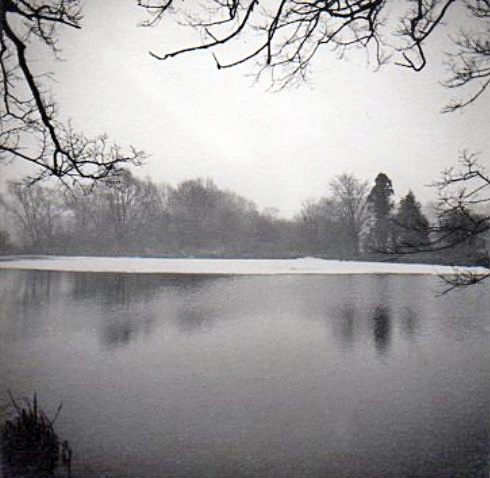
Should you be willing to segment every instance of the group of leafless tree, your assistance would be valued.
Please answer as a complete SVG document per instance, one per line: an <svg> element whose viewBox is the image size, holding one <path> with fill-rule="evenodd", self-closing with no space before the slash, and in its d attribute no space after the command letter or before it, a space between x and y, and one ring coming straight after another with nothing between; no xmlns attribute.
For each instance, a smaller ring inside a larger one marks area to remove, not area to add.
<svg viewBox="0 0 490 478"><path fill-rule="evenodd" d="M396 204L393 200L394 191L390 179L383 173L379 174L372 186L350 174L343 174L333 179L325 197L305 202L301 212L292 220L283 219L267 209L260 212L254 203L230 191L220 189L210 180L187 180L174 187L136 178L129 170L122 170L118 176L98 181L95 185L77 185L69 189L48 187L38 183L27 188L21 183L11 183L8 194L0 201L0 207L10 222L10 252L73 254L126 254L167 256L242 257L256 257L281 258L311 256L341 259L385 259L397 253L397 259L471 265L486 265L484 234L466 237L461 233L455 238L455 231L466 223L459 214L448 215L431 225L411 191ZM439 256L433 244L438 245L445 253ZM480 217L472 213L469 220L478 221ZM413 255L414 250L431 253ZM9 250L6 240L2 249Z"/></svg>
<svg viewBox="0 0 490 478"><path fill-rule="evenodd" d="M196 179L184 181L175 187L136 178L128 170L124 170L116 177L99 181L94 185L77 185L69 190L49 187L39 184L26 188L20 183L11 183L9 193L3 199L3 208L11 224L11 249L16 251L73 254L121 254L191 256L250 256L254 255L277 256L294 254L292 232L295 226L266 212L260 213L253 203L232 192L219 189L211 180Z"/></svg>
<svg viewBox="0 0 490 478"><path fill-rule="evenodd" d="M257 77L268 75L271 87L279 89L306 79L315 62L328 56L321 56L325 50L340 58L360 50L376 68L388 63L420 72L431 59L429 53L432 39L445 28L453 35L453 43L446 53L448 76L442 79L444 85L457 94L444 108L445 113L467 108L484 95L490 82L490 0L207 0L189 3L179 0L134 0L146 16L141 24L149 28L172 20L197 32L196 43L176 46L175 51L149 52L156 60L167 60L186 54L208 51L219 69L224 69L254 62ZM34 45L42 45L56 55L60 52L58 31L62 28L82 28L82 12L79 0L0 0L0 73L1 77L0 142L0 160L26 161L36 167L28 180L30 184L44 178L54 176L69 184L102 180L120 172L122 167L142 162L145 154L131 147L126 151L102 135L91 139L61 120L46 73L34 71L30 51ZM464 153L459 166L445 172L438 184L440 196L439 219L432 236L438 241L424 246L429 250L447 249L487 232L490 220L486 206L490 202L488 173L484 166L487 161L470 153ZM360 235L355 219L358 211L355 207L340 218L352 238ZM379 226L376 240L381 244L387 241L383 227ZM462 283L474 282L477 278L461 278ZM338 189L337 194L342 198L343 191Z"/></svg>

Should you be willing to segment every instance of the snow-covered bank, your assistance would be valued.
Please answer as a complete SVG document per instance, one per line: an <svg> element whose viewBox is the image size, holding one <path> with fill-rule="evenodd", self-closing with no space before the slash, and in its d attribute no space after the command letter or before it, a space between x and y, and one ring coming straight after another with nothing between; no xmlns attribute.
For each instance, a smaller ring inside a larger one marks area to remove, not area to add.
<svg viewBox="0 0 490 478"><path fill-rule="evenodd" d="M86 272L147 273L180 274L250 275L330 274L426 274L431 275L452 274L463 271L479 274L488 274L489 270L482 267L455 268L450 266L419 264L406 264L382 262L365 262L330 260L307 258L283 260L273 259L268 260L260 259L181 259L122 257L81 257L48 256L40 258L26 258L18 257L4 258L0 262L0 269L17 269L59 271Z"/></svg>

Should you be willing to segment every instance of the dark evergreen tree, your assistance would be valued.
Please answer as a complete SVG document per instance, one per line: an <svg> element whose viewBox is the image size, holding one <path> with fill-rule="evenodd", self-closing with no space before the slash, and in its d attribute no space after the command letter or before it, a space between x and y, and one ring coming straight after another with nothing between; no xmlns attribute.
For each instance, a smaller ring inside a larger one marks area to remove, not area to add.
<svg viewBox="0 0 490 478"><path fill-rule="evenodd" d="M489 263L487 247L487 240L484 235L490 230L487 216L475 213L463 207L460 207L446 212L438 218L439 222L436 232L438 237L436 241L437 246L450 251L450 255L455 263L478 264L488 267Z"/></svg>
<svg viewBox="0 0 490 478"><path fill-rule="evenodd" d="M397 250L407 250L419 248L423 246L427 246L429 242L429 222L422 212L420 204L411 190L405 197L401 199L396 215L394 219L396 232L396 244Z"/></svg>
<svg viewBox="0 0 490 478"><path fill-rule="evenodd" d="M391 181L385 173L379 173L375 180L375 184L370 192L367 200L369 209L371 213L371 225L367 239L367 248L372 251L378 251L383 252L389 250L392 244L393 228L393 224L391 219L391 215L393 207L393 203L391 199L394 193Z"/></svg>

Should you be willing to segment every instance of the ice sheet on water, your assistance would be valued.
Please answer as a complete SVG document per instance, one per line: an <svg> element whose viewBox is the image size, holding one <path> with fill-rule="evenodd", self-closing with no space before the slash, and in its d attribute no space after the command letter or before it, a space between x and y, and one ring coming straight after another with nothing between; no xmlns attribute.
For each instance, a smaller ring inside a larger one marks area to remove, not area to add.
<svg viewBox="0 0 490 478"><path fill-rule="evenodd" d="M487 269L480 267L455 269L451 266L445 266L425 264L406 264L383 262L374 262L327 260L309 257L294 259L196 259L150 258L128 257L87 257L49 256L32 258L19 256L0 261L0 269L18 269L87 272L151 273L180 274L250 275L326 274L428 274L437 275L454 273L458 270L469 270L476 274L488 273Z"/></svg>

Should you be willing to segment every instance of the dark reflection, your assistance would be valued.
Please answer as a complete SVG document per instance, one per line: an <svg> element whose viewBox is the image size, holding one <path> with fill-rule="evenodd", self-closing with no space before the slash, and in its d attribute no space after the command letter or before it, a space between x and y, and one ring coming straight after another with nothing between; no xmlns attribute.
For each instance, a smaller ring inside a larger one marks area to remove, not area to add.
<svg viewBox="0 0 490 478"><path fill-rule="evenodd" d="M80 327L82 323L95 327L104 346L114 347L129 344L133 339L151 333L158 324L172 317L189 297L219 280L223 280L223 276L216 275L152 274L58 272L44 271L1 271L5 279L0 290L0 302L4 307L0 308L0 319L10 325L7 329L9 340L16 340L32 338L53 331L53 320L59 316L56 310L61 304L64 310L73 309L68 320L60 320L57 325L67 334L71 329ZM183 331L198 330L207 318L198 318L198 313L193 311L194 318L185 318L177 321ZM76 320L77 314L82 314L83 322ZM6 309L11 312L7 315L3 314Z"/></svg>
<svg viewBox="0 0 490 478"><path fill-rule="evenodd" d="M100 273L74 273L72 276L73 283L71 295L74 300L97 300L100 302L111 304L126 304L135 299L147 297L151 297L156 289L161 285L158 277L150 277L147 275L138 276L126 274Z"/></svg>
<svg viewBox="0 0 490 478"><path fill-rule="evenodd" d="M152 294L150 290L146 291L143 297L135 297L132 292L131 286L127 280L120 276L115 278L114 286L110 293L102 298L102 303L99 330L99 334L103 344L107 347L111 348L127 345L134 340L142 335L147 336L152 332L156 325L156 318L151 308L145 307L146 302L151 302L155 292Z"/></svg>
<svg viewBox="0 0 490 478"><path fill-rule="evenodd" d="M100 324L99 333L103 344L107 347L112 348L127 345L132 341L141 336L149 336L157 325L157 321L155 315L152 311L146 311L139 308L132 307L127 304L119 308L121 310L110 309L106 311Z"/></svg>
<svg viewBox="0 0 490 478"><path fill-rule="evenodd" d="M102 339L104 343L109 346L117 346L129 344L132 338L134 338L137 333L137 329L131 321L125 321L120 323L118 322L110 323L102 327Z"/></svg>
<svg viewBox="0 0 490 478"><path fill-rule="evenodd" d="M347 304L338 309L337 316L337 320L334 329L342 344L344 347L351 348L355 341L356 337L356 332L355 328L356 324L356 310L354 304Z"/></svg>
<svg viewBox="0 0 490 478"><path fill-rule="evenodd" d="M152 299L158 289L174 289L182 292L202 287L215 280L219 279L219 276L192 276L180 274L173 275L161 274L139 274L117 273L72 273L73 280L72 295L73 300L92 300L96 299L105 303L114 304L125 304L131 301L143 299Z"/></svg>
<svg viewBox="0 0 490 478"><path fill-rule="evenodd" d="M27 276L23 282L22 287L22 304L28 307L32 302L41 303L49 303L52 292L52 283L54 279L52 272L34 271L31 273L27 273Z"/></svg>
<svg viewBox="0 0 490 478"><path fill-rule="evenodd" d="M407 339L411 341L415 340L419 327L419 318L413 309L409 307L405 307L401 315L401 329L404 335Z"/></svg>
<svg viewBox="0 0 490 478"><path fill-rule="evenodd" d="M212 323L211 314L203 309L185 309L178 313L177 318L179 330L184 333L189 334L202 331L208 329Z"/></svg>
<svg viewBox="0 0 490 478"><path fill-rule="evenodd" d="M21 306L24 314L28 314L32 312L32 304L35 304L35 311L40 307L49 307L56 294L58 294L62 281L61 275L50 271L22 271L18 279L18 285L13 289L19 296Z"/></svg>
<svg viewBox="0 0 490 478"><path fill-rule="evenodd" d="M193 276L148 274L102 273L85 274L73 274L72 298L76 301L85 300L98 303L102 308L103 313L99 331L100 338L106 347L113 348L127 345L140 336L150 334L159 322L166 319L165 306L168 300L169 307L173 307L181 294L185 296L214 281L219 277L211 276ZM178 314L178 320L179 328L185 332L191 332L202 328L207 319L201 312L195 310ZM160 307L153 312L147 304L153 304L155 300L159 300Z"/></svg>
<svg viewBox="0 0 490 478"><path fill-rule="evenodd" d="M1 283L0 294L0 320L10 325L2 334L5 338L8 334L8 340L15 341L23 337L34 337L41 333L44 325L39 319L40 312L44 310L49 311L52 305L57 306L57 298L62 288L63 281L59 274L43 271L16 271L9 273L9 271L2 271L0 278Z"/></svg>
<svg viewBox="0 0 490 478"><path fill-rule="evenodd" d="M122 306L121 310L115 309L110 309L105 312L99 328L99 334L103 344L111 348L126 345L135 339L141 336L149 336L157 325L156 317L154 311L145 311L140 308L129 306Z"/></svg>
<svg viewBox="0 0 490 478"><path fill-rule="evenodd" d="M388 308L384 306L376 306L372 319L373 323L373 333L376 349L379 354L385 354L390 346L391 338L391 330L392 326L391 321L390 312Z"/></svg>

